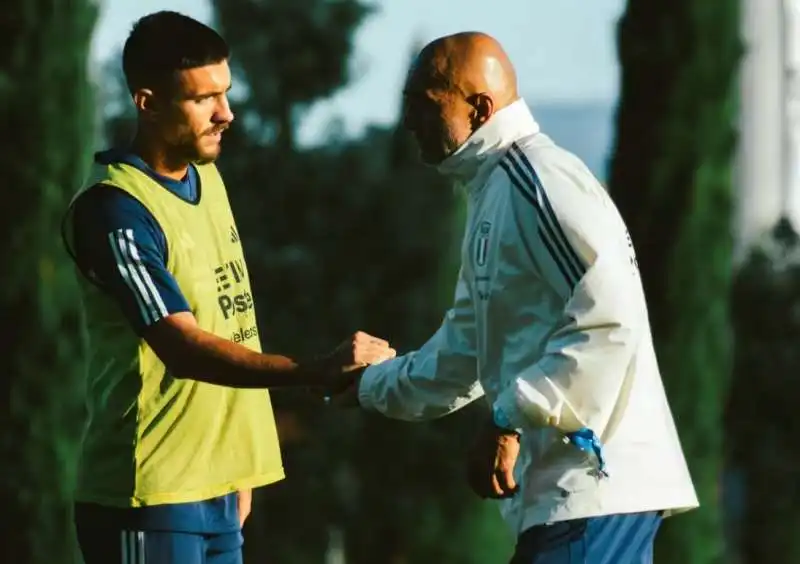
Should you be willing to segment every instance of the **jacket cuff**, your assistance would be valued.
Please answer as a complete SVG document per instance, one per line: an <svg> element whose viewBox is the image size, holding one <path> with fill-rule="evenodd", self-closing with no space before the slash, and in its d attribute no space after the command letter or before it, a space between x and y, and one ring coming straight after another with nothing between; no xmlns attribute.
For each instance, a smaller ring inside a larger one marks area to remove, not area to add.
<svg viewBox="0 0 800 564"><path fill-rule="evenodd" d="M358 391L357 395L359 404L363 409L371 411L377 411L377 408L373 400L373 396L375 381L379 375L379 371L377 365L370 365L363 371L359 381Z"/></svg>
<svg viewBox="0 0 800 564"><path fill-rule="evenodd" d="M541 391L531 384L528 380L518 377L498 396L493 407L503 413L515 429L526 428L539 428L558 425L559 402L557 397L548 397ZM540 377L535 380L542 382L547 381L542 372L535 368Z"/></svg>
<svg viewBox="0 0 800 564"><path fill-rule="evenodd" d="M498 397L494 403L493 408L493 417L496 424L498 424L498 418L503 419L501 427L507 427L521 433L524 428L528 426L517 404L516 394L516 385L512 384L503 391Z"/></svg>

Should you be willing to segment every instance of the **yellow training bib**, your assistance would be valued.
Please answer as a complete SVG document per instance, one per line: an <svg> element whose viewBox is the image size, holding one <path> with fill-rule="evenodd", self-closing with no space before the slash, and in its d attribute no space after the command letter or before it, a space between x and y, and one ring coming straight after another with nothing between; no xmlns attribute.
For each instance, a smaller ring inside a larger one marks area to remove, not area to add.
<svg viewBox="0 0 800 564"><path fill-rule="evenodd" d="M226 388L192 380L173 378L146 342L135 334L115 303L87 280L82 280L91 352L87 386L90 420L84 443L76 500L125 507L199 501L281 480L284 475L276 427L268 391ZM96 164L86 188L102 183L98 189L121 189L140 201L151 213L165 234L168 252L168 265L200 326L204 330L260 352L259 337L247 268L223 181L214 164L196 165L201 186L199 203L187 203L131 164L116 163L107 166ZM143 307L158 307L158 303L139 303ZM68 212L67 233L73 232Z"/></svg>

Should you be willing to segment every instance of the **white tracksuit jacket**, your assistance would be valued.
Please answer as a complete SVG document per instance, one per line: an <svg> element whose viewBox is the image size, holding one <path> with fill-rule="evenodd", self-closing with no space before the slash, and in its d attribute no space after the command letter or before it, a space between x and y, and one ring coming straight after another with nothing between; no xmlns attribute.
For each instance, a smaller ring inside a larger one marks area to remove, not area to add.
<svg viewBox="0 0 800 564"><path fill-rule="evenodd" d="M499 502L505 519L517 533L537 524L593 516L664 509L666 515L696 507L698 503L664 391L652 343L647 308L632 244L626 227L609 195L578 158L562 149L540 131L525 102L520 100L501 110L438 168L469 194L467 225L461 251L462 264L452 306L438 331L418 350L366 369L358 391L361 407L398 419L417 421L444 416L483 396L521 432L522 449L514 472L521 489L514 498ZM564 433L583 427L591 428L603 442L609 477L597 477L595 457L563 442Z"/></svg>

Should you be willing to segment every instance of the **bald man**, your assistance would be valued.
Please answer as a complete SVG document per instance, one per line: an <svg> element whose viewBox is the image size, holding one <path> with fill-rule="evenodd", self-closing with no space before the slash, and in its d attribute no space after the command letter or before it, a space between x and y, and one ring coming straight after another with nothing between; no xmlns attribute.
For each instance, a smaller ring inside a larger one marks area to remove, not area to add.
<svg viewBox="0 0 800 564"><path fill-rule="evenodd" d="M492 415L469 457L470 485L481 497L499 499L503 515L518 536L514 564L608 563L621 564L651 562L653 541L662 517L699 506L659 374L637 262L627 228L606 191L577 157L557 146L539 127L517 91L516 71L498 42L481 33L463 33L435 40L421 51L409 74L404 93L404 123L417 139L422 159L465 190L468 198L468 221L462 247L462 262L453 303L438 331L419 350L366 369L353 393L362 407L400 420L421 421L450 414L478 398L485 398Z"/></svg>

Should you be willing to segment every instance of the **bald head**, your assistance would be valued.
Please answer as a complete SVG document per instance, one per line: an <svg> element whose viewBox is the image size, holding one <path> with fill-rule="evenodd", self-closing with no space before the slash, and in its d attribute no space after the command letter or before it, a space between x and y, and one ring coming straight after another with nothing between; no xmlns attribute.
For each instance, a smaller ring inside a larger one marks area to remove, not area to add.
<svg viewBox="0 0 800 564"><path fill-rule="evenodd" d="M518 99L516 72L509 58L499 42L489 35L478 32L464 32L437 39L430 43L421 51L412 70L413 74L419 73L421 78L428 78L432 83L439 82L443 88L452 88L467 97L483 93L493 97L496 111Z"/></svg>
<svg viewBox="0 0 800 564"><path fill-rule="evenodd" d="M409 72L404 92L405 103L404 120L419 142L423 160L433 164L441 161L458 148L495 113L518 99L517 80L513 65L500 44L491 36L477 32L464 32L437 39L425 46L417 57Z"/></svg>

